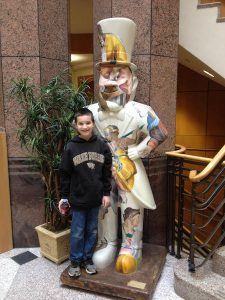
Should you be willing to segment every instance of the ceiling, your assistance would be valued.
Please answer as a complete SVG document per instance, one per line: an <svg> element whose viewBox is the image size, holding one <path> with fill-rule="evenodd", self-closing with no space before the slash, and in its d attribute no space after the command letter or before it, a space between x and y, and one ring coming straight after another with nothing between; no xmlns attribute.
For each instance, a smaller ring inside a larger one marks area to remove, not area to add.
<svg viewBox="0 0 225 300"><path fill-rule="evenodd" d="M218 74L213 70L210 68L200 60L185 49L183 47L179 46L178 49L178 59L179 63L200 74L218 83L223 86L225 86L225 79ZM214 77L211 76L205 73L204 74L204 70L208 72L214 76Z"/></svg>

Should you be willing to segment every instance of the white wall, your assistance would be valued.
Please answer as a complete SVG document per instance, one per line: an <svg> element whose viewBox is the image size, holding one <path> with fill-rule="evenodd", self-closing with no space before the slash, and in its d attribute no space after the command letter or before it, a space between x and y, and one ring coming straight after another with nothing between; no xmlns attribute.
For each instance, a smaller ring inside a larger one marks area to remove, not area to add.
<svg viewBox="0 0 225 300"><path fill-rule="evenodd" d="M179 35L179 44L207 65L213 70L224 78L225 78L225 22L217 23L216 21L218 14L218 8L216 7L197 9L198 0L180 0L180 12Z"/></svg>

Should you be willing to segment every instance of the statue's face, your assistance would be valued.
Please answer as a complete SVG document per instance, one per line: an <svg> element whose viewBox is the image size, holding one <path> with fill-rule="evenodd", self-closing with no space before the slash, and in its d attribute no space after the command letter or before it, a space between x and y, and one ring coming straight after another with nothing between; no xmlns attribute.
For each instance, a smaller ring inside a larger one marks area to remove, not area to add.
<svg viewBox="0 0 225 300"><path fill-rule="evenodd" d="M120 106L124 106L129 100L132 90L132 74L128 66L101 66L100 71L99 85L100 89L100 93L105 101L108 101L113 102Z"/></svg>

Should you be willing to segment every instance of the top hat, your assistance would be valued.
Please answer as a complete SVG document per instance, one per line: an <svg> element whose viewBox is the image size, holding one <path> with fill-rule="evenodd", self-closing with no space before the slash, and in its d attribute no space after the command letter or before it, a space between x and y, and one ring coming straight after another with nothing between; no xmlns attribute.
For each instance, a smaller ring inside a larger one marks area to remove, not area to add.
<svg viewBox="0 0 225 300"><path fill-rule="evenodd" d="M99 67L105 65L122 65L127 66L131 68L131 70L136 70L136 65L131 62L131 57L133 49L135 39L136 31L136 24L131 20L127 18L110 18L101 20L97 23L98 31L101 47L101 57L102 61L97 63L96 66Z"/></svg>

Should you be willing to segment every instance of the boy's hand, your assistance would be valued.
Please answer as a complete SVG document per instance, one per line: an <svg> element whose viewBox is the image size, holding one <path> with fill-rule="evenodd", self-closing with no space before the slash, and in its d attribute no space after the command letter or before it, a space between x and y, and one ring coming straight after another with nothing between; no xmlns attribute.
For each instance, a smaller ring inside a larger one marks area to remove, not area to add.
<svg viewBox="0 0 225 300"><path fill-rule="evenodd" d="M106 210L110 205L110 197L108 196L103 196L102 201L102 205Z"/></svg>
<svg viewBox="0 0 225 300"><path fill-rule="evenodd" d="M66 210L69 210L70 206L68 199L61 199L58 204L58 208L61 214L64 214L62 215L66 214ZM64 206L66 207L63 207Z"/></svg>

